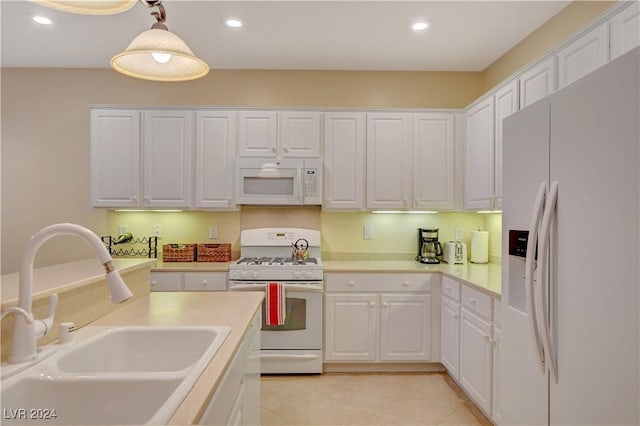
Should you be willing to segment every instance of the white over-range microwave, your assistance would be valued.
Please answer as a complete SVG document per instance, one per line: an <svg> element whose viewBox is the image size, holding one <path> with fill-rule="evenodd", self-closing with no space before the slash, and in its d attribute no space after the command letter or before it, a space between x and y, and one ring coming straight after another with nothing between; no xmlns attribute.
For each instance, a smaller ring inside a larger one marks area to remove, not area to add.
<svg viewBox="0 0 640 426"><path fill-rule="evenodd" d="M236 204L279 205L322 205L322 161L318 159L241 159L237 160Z"/></svg>

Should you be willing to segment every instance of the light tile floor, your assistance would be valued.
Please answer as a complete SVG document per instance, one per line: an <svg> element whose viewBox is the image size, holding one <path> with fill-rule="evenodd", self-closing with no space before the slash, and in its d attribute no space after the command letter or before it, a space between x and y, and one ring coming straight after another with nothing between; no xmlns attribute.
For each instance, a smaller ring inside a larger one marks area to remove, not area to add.
<svg viewBox="0 0 640 426"><path fill-rule="evenodd" d="M321 375L279 376L261 376L261 419L263 425L458 425L491 425L488 419L480 412L446 373L343 373L334 373Z"/></svg>

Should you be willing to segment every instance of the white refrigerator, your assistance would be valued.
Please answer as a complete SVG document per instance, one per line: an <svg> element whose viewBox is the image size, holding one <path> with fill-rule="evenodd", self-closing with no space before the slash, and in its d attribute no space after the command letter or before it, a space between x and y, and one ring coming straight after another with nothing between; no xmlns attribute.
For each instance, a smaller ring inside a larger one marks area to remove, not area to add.
<svg viewBox="0 0 640 426"><path fill-rule="evenodd" d="M504 119L503 184L502 349L500 364L501 425L640 425L640 215L640 97L639 74L640 52L638 47L558 92Z"/></svg>

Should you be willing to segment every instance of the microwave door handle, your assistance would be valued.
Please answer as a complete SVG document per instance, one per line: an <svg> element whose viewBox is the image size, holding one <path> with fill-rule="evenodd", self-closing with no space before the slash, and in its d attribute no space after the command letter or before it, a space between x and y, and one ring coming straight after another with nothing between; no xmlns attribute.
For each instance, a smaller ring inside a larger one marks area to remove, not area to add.
<svg viewBox="0 0 640 426"><path fill-rule="evenodd" d="M296 182L298 182L298 186L297 184L294 189L296 193L296 198L298 203L302 205L303 203L304 205L304 192L303 171L303 167L297 167L296 170L297 177Z"/></svg>

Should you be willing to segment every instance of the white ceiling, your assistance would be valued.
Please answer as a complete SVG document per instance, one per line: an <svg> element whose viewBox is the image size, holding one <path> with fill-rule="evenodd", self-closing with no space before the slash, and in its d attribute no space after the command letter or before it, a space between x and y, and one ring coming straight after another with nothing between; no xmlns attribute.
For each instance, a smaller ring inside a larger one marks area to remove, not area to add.
<svg viewBox="0 0 640 426"><path fill-rule="evenodd" d="M483 69L568 5L570 1L267 1L206 1L164 0L169 30L179 35L213 69L300 69L331 70L422 70L479 71ZM25 0L1 0L1 66L8 67L108 68L110 58L124 49L137 34L149 28L155 20L149 13L154 10L138 4L126 12L108 16L75 15L48 9ZM424 32L414 33L408 26L418 18L429 20L432 26ZM222 20L230 16L241 18L245 24L241 29L225 28ZM30 20L35 14L46 15L54 21L53 25L44 27Z"/></svg>

